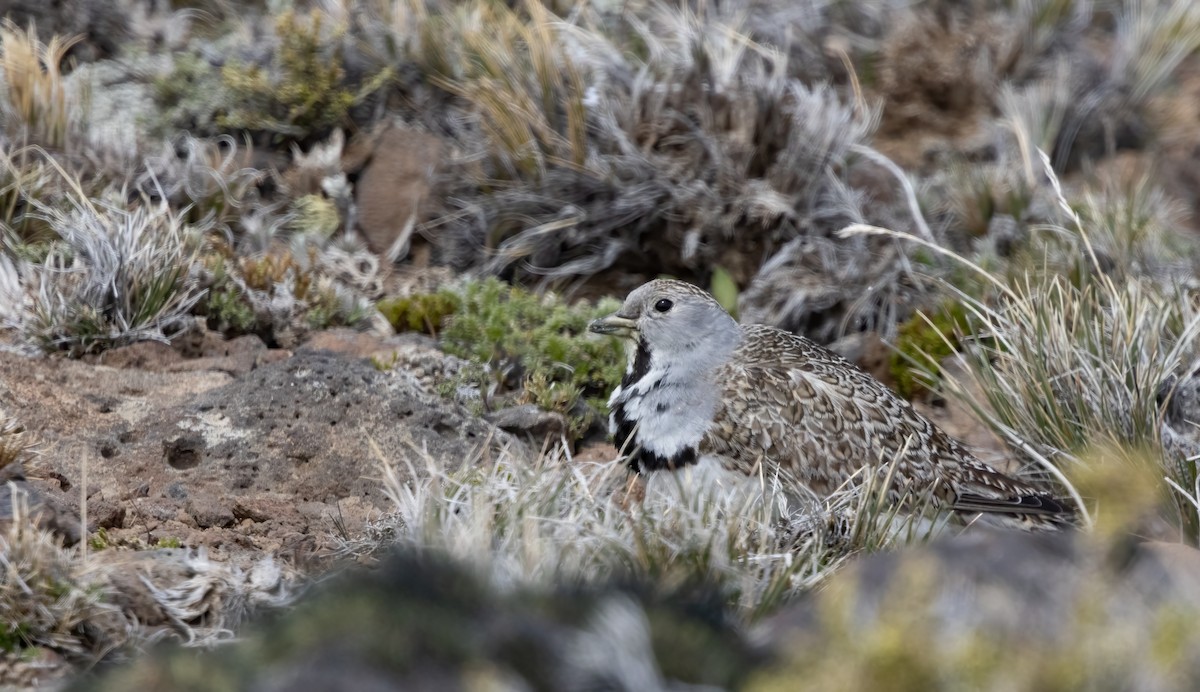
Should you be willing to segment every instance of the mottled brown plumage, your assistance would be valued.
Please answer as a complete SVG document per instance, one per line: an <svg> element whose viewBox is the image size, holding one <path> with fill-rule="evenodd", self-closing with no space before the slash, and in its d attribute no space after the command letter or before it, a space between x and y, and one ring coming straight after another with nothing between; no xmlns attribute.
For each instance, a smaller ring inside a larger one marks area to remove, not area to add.
<svg viewBox="0 0 1200 692"><path fill-rule="evenodd" d="M834 353L805 338L763 325L739 325L705 292L686 283L659 280L633 291L620 312L593 325L593 330L629 336L635 344L626 377L612 398L614 437L630 452L631 466L640 471L677 468L709 454L725 466L747 474L778 475L805 485L818 494L830 494L865 466L896 464L892 498L931 490L934 505L968 515L983 514L999 524L1049 530L1070 522L1074 515L1067 505L1036 487L1002 473L975 458L963 445L944 433L883 384Z"/></svg>

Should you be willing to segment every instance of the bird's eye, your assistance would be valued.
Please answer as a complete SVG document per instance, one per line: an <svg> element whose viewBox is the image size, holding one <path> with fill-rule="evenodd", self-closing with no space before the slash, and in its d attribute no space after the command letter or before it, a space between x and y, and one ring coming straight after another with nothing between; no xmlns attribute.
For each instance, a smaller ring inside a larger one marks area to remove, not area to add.
<svg viewBox="0 0 1200 692"><path fill-rule="evenodd" d="M661 313L665 313L669 311L673 306L673 301L664 298L657 301L654 306L655 310Z"/></svg>

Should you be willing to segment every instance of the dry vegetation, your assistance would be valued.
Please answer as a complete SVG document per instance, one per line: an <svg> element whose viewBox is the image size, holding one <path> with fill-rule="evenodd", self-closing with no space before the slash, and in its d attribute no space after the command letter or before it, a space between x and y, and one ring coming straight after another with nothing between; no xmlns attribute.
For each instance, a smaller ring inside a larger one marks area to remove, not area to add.
<svg viewBox="0 0 1200 692"><path fill-rule="evenodd" d="M272 346L291 347L311 331L334 325L427 331L478 367L464 376L484 395L533 402L571 416L570 435L582 437L603 412L602 391L619 373L619 356L579 341L586 307L570 308L572 296L618 296L647 278L666 273L712 287L746 320L771 323L828 343L865 331L895 343L899 376L964 404L1004 441L1025 470L1105 515L1088 488L1091 452L1100 446L1156 479L1155 526L1190 544L1200 541L1200 485L1193 388L1200 363L1195 224L1200 197L1181 183L1198 178L1196 101L1200 11L1188 1L976 0L969 2L463 2L323 0L250 7L216 1L169 12L116 3L135 20L122 61L88 62L87 37L53 33L18 16L0 26L0 326L19 346L77 356L147 339L167 340L199 319L227 335L256 333ZM719 583L740 616L754 620L819 583L851 556L926 538L932 527L880 505L875 487L820 501L786 494L770 480L655 478L644 503L630 510L614 466L575 462L573 438L537 455L465 460L461 469L428 468L418 449L381 452L384 484L396 508L366 536L346 536L345 552L362 558L396 541L482 562L495 583L584 581L630 572L677 584L699 575ZM0 649L40 646L93 654L125 639L94 640L86 623L116 616L79 555L18 522L14 503L0 602ZM369 251L358 223L367 204L346 161L356 141L383 125L428 135L445 145L430 166L429 200L397 223L396 251L406 270L445 266L463 277L445 286L404 289L387 254ZM487 277L560 296L543 300L498 289ZM386 470L411 463L422 481L407 486ZM939 367L953 353L967 366L954 376ZM9 453L8 430L0 426L0 458Z"/></svg>

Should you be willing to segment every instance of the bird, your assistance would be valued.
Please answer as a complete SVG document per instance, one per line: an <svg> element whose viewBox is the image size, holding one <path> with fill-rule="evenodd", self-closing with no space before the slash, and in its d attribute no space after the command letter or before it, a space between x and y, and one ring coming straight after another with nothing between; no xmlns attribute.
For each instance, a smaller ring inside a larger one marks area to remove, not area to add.
<svg viewBox="0 0 1200 692"><path fill-rule="evenodd" d="M711 456L727 469L753 476L777 474L823 497L862 479L861 469L895 464L889 500L900 503L907 493L927 493L935 510L946 510L959 519L1035 531L1054 531L1074 525L1074 506L1025 481L1010 476L977 459L964 445L940 429L884 384L830 350L802 336L766 325L740 324L706 291L687 282L658 278L631 291L618 311L589 323L589 332L620 337L626 341L628 358L625 373L609 399L611 435L635 475L678 470Z"/></svg>

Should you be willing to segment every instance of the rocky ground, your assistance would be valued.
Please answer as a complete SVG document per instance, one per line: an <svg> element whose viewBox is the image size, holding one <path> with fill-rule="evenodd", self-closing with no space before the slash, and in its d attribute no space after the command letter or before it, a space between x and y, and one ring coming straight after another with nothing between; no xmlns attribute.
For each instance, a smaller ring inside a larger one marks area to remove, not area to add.
<svg viewBox="0 0 1200 692"><path fill-rule="evenodd" d="M25 472L29 484L58 515L68 540L79 540L77 521L85 472L90 531L103 531L103 543L145 547L167 543L206 548L214 559L236 559L268 553L303 562L328 553L337 525L355 531L386 508L378 483L380 471L370 441L398 462L412 446L444 461L469 459L487 445L511 443L507 435L429 391L406 369L382 372L370 363L370 355L437 353L413 339L381 339L350 332L321 333L294 351L268 349L254 336L225 342L208 334L193 350L146 342L107 353L91 362L23 357L10 352L0 355L0 395L42 444L42 452Z"/></svg>
<svg viewBox="0 0 1200 692"><path fill-rule="evenodd" d="M317 333L294 351L268 348L254 335L226 341L201 329L171 346L155 342L140 343L84 361L0 351L0 397L8 414L22 423L37 452L25 463L4 468L8 484L0 501L10 517L13 491L29 493L37 522L71 546L82 540L81 513L86 496L87 546L117 592L116 599L144 628L184 632L153 596L148 581L165 590L212 572L207 599L234 594L251 604L290 594L303 578L321 574L335 564L340 540L361 537L367 525L391 509L379 482L384 457L403 473L422 470L430 458L448 467L488 456L488 450L525 443L431 391L428 371L446 358L423 337L376 337L348 330ZM208 634L237 622L242 611L214 602L193 611L186 626ZM11 681L34 682L47 666L36 666ZM402 365L385 371L372 364L371 355ZM51 664L50 677L64 672Z"/></svg>

